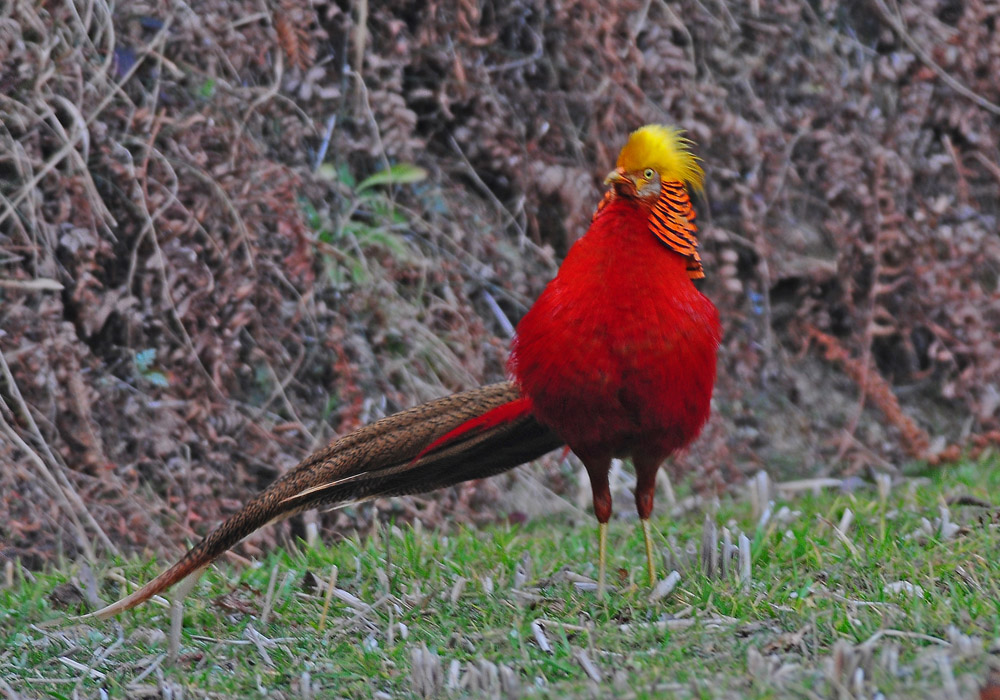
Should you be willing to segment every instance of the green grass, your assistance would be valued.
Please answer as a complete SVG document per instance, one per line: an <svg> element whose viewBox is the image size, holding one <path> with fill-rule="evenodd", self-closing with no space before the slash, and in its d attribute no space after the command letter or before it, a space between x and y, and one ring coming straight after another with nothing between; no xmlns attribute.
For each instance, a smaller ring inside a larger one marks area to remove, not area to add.
<svg viewBox="0 0 1000 700"><path fill-rule="evenodd" d="M1000 464L995 460L944 469L928 479L900 481L882 501L873 487L776 498L772 520L758 530L744 497L724 497L715 514L718 524L746 532L752 541L753 580L746 588L733 576L709 578L702 573L696 552L702 536L704 510L698 508L656 520L658 544L681 575L680 584L662 600L650 601L640 532L631 523L616 520L611 527L609 572L616 587L602 600L573 582L595 574L595 526L554 518L521 525L438 533L403 526L303 552L275 552L257 568L214 567L187 597L178 659L167 662L170 610L152 603L111 622L66 623L78 606L55 608L49 596L58 584L86 579L74 566L44 574L15 571L13 583L0 593L0 689L30 697L162 696L247 697L279 693L287 697L419 697L422 687L446 696L512 695L731 698L819 697L977 697L979 685L1000 659ZM129 581L148 581L161 565L145 562L124 565ZM332 567L336 566L336 590L323 631L318 629ZM120 594L119 584L100 571L100 594L108 600ZM847 508L855 515L843 542L833 530ZM958 495L993 503L993 508L956 504ZM260 622L273 572L274 590L269 618ZM942 513L958 527L942 536Z"/></svg>

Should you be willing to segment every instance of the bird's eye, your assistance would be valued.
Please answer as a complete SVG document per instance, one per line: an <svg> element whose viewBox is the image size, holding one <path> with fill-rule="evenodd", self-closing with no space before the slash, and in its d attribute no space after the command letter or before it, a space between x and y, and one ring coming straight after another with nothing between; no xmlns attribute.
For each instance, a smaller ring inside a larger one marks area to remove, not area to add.
<svg viewBox="0 0 1000 700"><path fill-rule="evenodd" d="M655 173L654 169L648 168L644 170L643 176L646 180L650 180L654 177Z"/></svg>

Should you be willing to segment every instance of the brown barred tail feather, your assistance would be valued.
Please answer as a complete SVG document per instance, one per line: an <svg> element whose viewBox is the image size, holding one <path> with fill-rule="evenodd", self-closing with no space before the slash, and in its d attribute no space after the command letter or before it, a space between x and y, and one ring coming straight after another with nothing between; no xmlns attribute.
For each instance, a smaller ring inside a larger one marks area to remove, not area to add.
<svg viewBox="0 0 1000 700"><path fill-rule="evenodd" d="M193 547L178 562L132 594L84 617L107 618L133 608L201 570L238 542L265 525L317 507L333 507L374 498L422 492L497 474L536 458L562 445L564 441L533 417L530 402L521 397L515 384L503 382L442 398L387 417L336 440L317 451L281 477ZM487 413L514 403L518 409L504 412L504 421L497 423L479 420Z"/></svg>

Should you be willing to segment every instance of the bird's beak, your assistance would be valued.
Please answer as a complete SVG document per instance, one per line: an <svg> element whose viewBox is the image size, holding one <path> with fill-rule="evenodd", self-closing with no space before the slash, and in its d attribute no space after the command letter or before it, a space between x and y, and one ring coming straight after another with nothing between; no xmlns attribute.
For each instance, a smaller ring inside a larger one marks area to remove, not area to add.
<svg viewBox="0 0 1000 700"><path fill-rule="evenodd" d="M633 184L629 178L625 175L624 170L620 168L610 172L606 177L604 181L604 185L611 185L616 187L626 184Z"/></svg>
<svg viewBox="0 0 1000 700"><path fill-rule="evenodd" d="M606 185L612 186L617 194L624 197L633 197L637 196L637 186L633 179L628 176L622 168L618 168L607 175L604 181Z"/></svg>

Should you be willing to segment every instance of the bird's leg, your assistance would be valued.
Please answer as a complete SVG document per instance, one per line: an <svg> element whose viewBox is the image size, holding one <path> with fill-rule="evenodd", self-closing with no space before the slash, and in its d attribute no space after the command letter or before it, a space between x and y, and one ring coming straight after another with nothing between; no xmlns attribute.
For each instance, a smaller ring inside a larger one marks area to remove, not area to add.
<svg viewBox="0 0 1000 700"><path fill-rule="evenodd" d="M603 596L605 588L606 556L607 531L608 522L599 522L599 529L598 533L599 539L599 572L597 593L599 597Z"/></svg>
<svg viewBox="0 0 1000 700"><path fill-rule="evenodd" d="M647 562L647 566L649 578L649 584L652 588L655 584L656 570L654 559L653 545L650 526L648 518L640 520L644 536L645 547Z"/></svg>
<svg viewBox="0 0 1000 700"><path fill-rule="evenodd" d="M634 456L633 460L636 472L637 480L635 491L635 501L644 536L650 587L655 584L656 574L656 568L654 560L654 552L649 519L653 508L656 476L659 468L660 459L641 456Z"/></svg>
<svg viewBox="0 0 1000 700"><path fill-rule="evenodd" d="M612 513L612 502L609 483L609 474L611 460L610 456L595 457L589 456L585 458L581 456L587 471L591 483L595 515L599 524L599 559L598 596L603 596L605 586L607 525Z"/></svg>

